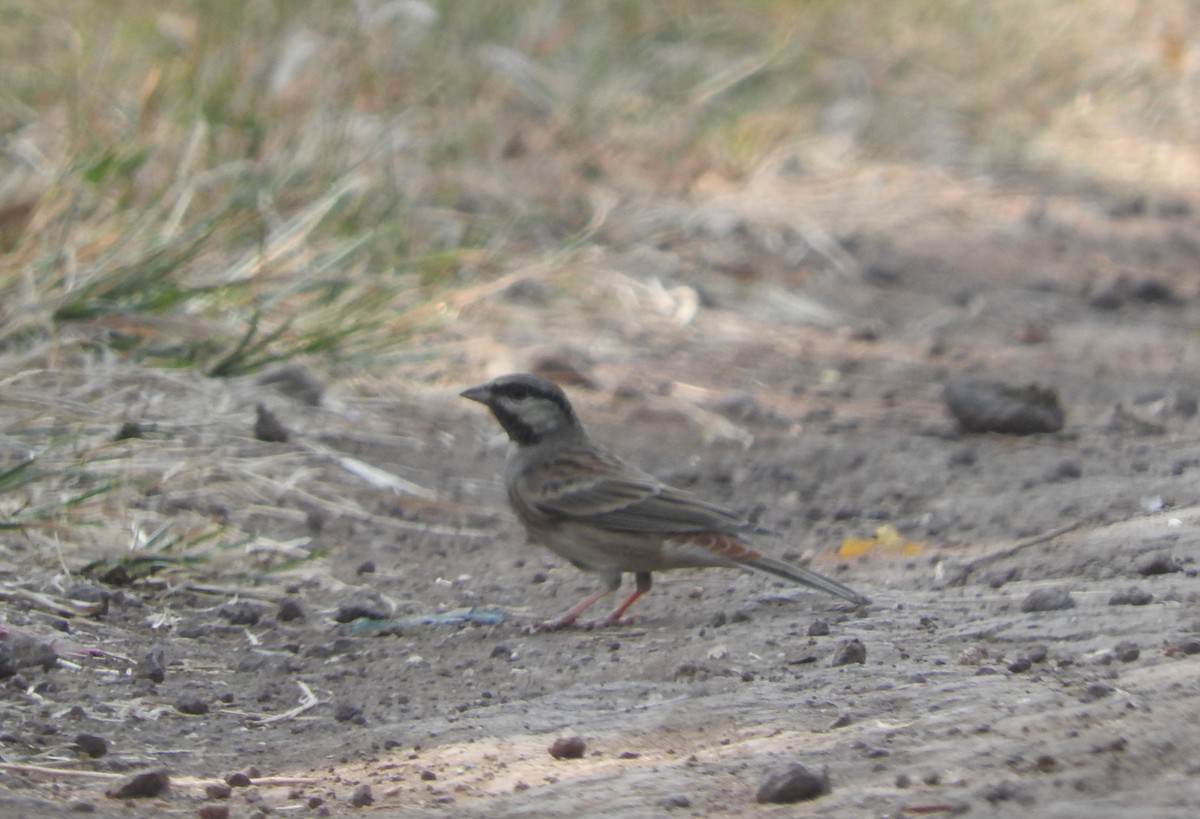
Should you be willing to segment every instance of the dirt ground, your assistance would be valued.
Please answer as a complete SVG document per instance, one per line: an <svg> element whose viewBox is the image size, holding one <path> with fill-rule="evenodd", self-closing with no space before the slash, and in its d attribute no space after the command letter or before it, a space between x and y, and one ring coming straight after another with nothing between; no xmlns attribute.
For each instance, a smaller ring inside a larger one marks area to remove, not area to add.
<svg viewBox="0 0 1200 819"><path fill-rule="evenodd" d="M845 180L800 178L781 165L740 186L700 185L687 203L624 204L563 270L524 268L468 302L446 306L452 319L388 379L317 371L327 390L317 407L276 386L110 367L111 390L137 393L125 412L154 433L123 444L130 456L206 451L218 469L274 476L241 498L214 477L211 492L178 489L170 467L144 494L145 510L229 520L285 549L299 545L325 554L287 571L255 574L253 554L235 553L204 582L156 577L115 588L80 575L84 553L32 554L6 532L3 571L57 596L113 594L105 614L64 618L10 597L6 626L60 651L55 668L25 667L3 684L0 815L50 818L67 809L107 816L221 815L554 816L1194 816L1200 803L1200 490L1200 378L1195 341L1200 322L1200 227L1192 204L907 177L893 170ZM536 368L560 373L592 436L662 477L750 515L784 535L761 546L837 577L875 600L862 609L761 576L721 570L660 575L629 628L530 633L592 588L592 579L525 543L498 483L505 445L492 418L456 391L506 371ZM945 383L961 375L1053 387L1067 413L1062 432L1022 437L958 432L941 399ZM828 775L830 793L793 806L755 803L762 782L795 762ZM169 768L173 785L157 797L107 798L123 775ZM907 551L882 541L860 558L835 554L846 538L870 538L886 524L910 544ZM261 402L292 432L287 443L258 442L250 432ZM582 759L552 759L551 742L575 734L587 744ZM1066 591L1071 607L1031 612L1028 596ZM865 648L864 662L834 665L835 652L854 639ZM388 624L342 623L355 605L392 619ZM107 752L94 758L78 750L80 733L104 739ZM251 785L220 794L215 782L249 770ZM381 486L381 474L411 482L419 496ZM91 645L105 656L70 654Z"/></svg>

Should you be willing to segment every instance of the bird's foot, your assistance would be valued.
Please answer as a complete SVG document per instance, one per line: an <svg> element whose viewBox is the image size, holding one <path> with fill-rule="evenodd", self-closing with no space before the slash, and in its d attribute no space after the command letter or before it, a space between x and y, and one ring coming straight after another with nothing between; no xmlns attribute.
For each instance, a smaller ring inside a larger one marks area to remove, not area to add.
<svg viewBox="0 0 1200 819"><path fill-rule="evenodd" d="M564 616L536 624L532 629L533 633L549 633L563 630L576 625L577 617Z"/></svg>

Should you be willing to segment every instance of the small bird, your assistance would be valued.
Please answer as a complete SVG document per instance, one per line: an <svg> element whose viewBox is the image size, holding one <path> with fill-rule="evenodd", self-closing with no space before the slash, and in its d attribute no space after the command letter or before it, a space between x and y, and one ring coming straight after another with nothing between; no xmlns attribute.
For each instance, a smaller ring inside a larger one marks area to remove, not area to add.
<svg viewBox="0 0 1200 819"><path fill-rule="evenodd" d="M620 588L622 573L634 573L635 590L597 625L625 625L625 612L652 587L652 572L680 568L730 567L760 570L831 594L861 605L871 601L836 580L763 554L749 544L746 535L768 533L730 511L708 503L689 492L674 488L599 447L590 440L562 389L547 380L528 374L509 374L461 392L461 396L488 406L512 442L505 469L505 483L510 503L532 542L544 545L579 568L599 574L604 587L586 597L560 617L540 625L544 631L572 626L586 609Z"/></svg>

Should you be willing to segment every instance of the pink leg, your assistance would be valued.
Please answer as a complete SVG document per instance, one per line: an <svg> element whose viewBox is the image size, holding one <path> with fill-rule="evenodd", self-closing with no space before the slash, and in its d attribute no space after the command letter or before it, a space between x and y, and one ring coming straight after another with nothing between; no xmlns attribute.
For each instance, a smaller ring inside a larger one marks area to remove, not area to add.
<svg viewBox="0 0 1200 819"><path fill-rule="evenodd" d="M652 588L652 577L650 572L643 571L635 573L636 589L598 624L602 626L619 626L628 625L631 621L623 618L624 613L642 596Z"/></svg>
<svg viewBox="0 0 1200 819"><path fill-rule="evenodd" d="M609 589L604 588L590 594L565 613L559 617L542 623L537 627L537 631L555 631L572 626L583 612L601 599L610 593Z"/></svg>
<svg viewBox="0 0 1200 819"><path fill-rule="evenodd" d="M631 624L632 620L626 619L622 619L624 614L645 592L641 589L635 589L628 597L602 620L597 623L601 626L625 626Z"/></svg>

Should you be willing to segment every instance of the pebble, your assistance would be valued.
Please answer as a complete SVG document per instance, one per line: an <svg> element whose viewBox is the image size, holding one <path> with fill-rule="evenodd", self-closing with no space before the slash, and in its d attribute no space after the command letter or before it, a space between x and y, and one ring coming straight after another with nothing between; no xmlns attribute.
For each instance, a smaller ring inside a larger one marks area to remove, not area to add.
<svg viewBox="0 0 1200 819"><path fill-rule="evenodd" d="M256 407L256 418L253 428L255 438L263 442L280 443L287 442L290 433L277 416L263 405L259 403Z"/></svg>
<svg viewBox="0 0 1200 819"><path fill-rule="evenodd" d="M139 773L126 778L105 794L113 799L145 798L157 796L167 790L170 784L170 777L166 770L161 769Z"/></svg>
<svg viewBox="0 0 1200 819"><path fill-rule="evenodd" d="M1114 645L1112 652L1113 656L1121 662L1127 663L1136 661L1140 656L1140 648L1136 643L1127 640L1123 640Z"/></svg>
<svg viewBox="0 0 1200 819"><path fill-rule="evenodd" d="M680 793L676 793L666 797L663 804L668 808L686 808L691 807L692 802L686 794Z"/></svg>
<svg viewBox="0 0 1200 819"><path fill-rule="evenodd" d="M339 623L348 623L359 619L382 620L387 619L389 615L378 606L368 602L359 601L340 604L334 615L335 621Z"/></svg>
<svg viewBox="0 0 1200 819"><path fill-rule="evenodd" d="M219 607L218 614L227 620L232 625L256 625L266 612L265 607L259 604L246 601L227 602Z"/></svg>
<svg viewBox="0 0 1200 819"><path fill-rule="evenodd" d="M276 617L281 622L289 622L305 619L304 609L298 601L290 598L286 598L281 602Z"/></svg>
<svg viewBox="0 0 1200 819"><path fill-rule="evenodd" d="M828 621L821 619L817 619L810 624L807 631L808 636L824 636L829 635L831 630Z"/></svg>
<svg viewBox="0 0 1200 819"><path fill-rule="evenodd" d="M362 709L350 703L341 703L335 708L334 717L337 722L354 722L358 724L366 723L362 715Z"/></svg>
<svg viewBox="0 0 1200 819"><path fill-rule="evenodd" d="M1034 384L1018 387L997 382L973 379L955 379L946 384L943 393L944 401L963 432L972 433L992 432L1021 435L1054 432L1061 430L1066 419L1055 390Z"/></svg>
<svg viewBox="0 0 1200 819"><path fill-rule="evenodd" d="M1182 568L1178 561L1168 555L1162 554L1155 554L1144 557L1135 567L1135 571L1142 576L1160 575L1179 572Z"/></svg>
<svg viewBox="0 0 1200 819"><path fill-rule="evenodd" d="M1113 606L1122 605L1143 606L1152 602L1154 598L1153 594L1145 590L1134 587L1130 587L1126 589L1114 592L1110 597L1108 601L1108 605Z"/></svg>
<svg viewBox="0 0 1200 819"><path fill-rule="evenodd" d="M207 714L209 710L209 705L203 698L196 694L192 693L183 693L175 700L175 707L180 713L197 716Z"/></svg>
<svg viewBox="0 0 1200 819"><path fill-rule="evenodd" d="M215 782L205 785L205 799L228 799L232 794L232 787L224 782L218 783Z"/></svg>
<svg viewBox="0 0 1200 819"><path fill-rule="evenodd" d="M838 666L853 664L864 664L866 659L866 647L857 637L840 642L832 657L831 665Z"/></svg>
<svg viewBox="0 0 1200 819"><path fill-rule="evenodd" d="M350 797L349 801L352 806L361 808L368 806L374 803L374 799L371 788L369 784L364 783L357 786Z"/></svg>
<svg viewBox="0 0 1200 819"><path fill-rule="evenodd" d="M757 802L782 804L814 799L831 791L826 772L814 773L799 763L790 765L787 770L770 776L760 787L756 796Z"/></svg>
<svg viewBox="0 0 1200 819"><path fill-rule="evenodd" d="M102 737L86 733L80 733L75 738L74 743L76 748L81 752L93 758L97 758L105 756L108 751L107 741Z"/></svg>
<svg viewBox="0 0 1200 819"><path fill-rule="evenodd" d="M229 805L224 805L208 804L200 807L197 812L198 819L228 819L230 812Z"/></svg>
<svg viewBox="0 0 1200 819"><path fill-rule="evenodd" d="M1028 594L1021 605L1021 612L1053 611L1069 609L1075 607L1075 602L1067 588L1059 586L1036 589Z"/></svg>
<svg viewBox="0 0 1200 819"><path fill-rule="evenodd" d="M582 758L586 750L586 744L581 737L573 735L558 738L549 746L548 753L555 759L577 759Z"/></svg>

